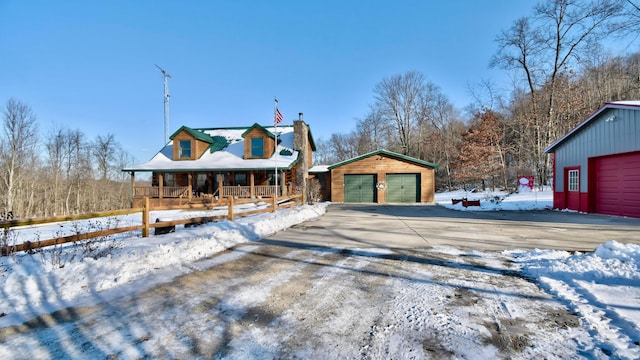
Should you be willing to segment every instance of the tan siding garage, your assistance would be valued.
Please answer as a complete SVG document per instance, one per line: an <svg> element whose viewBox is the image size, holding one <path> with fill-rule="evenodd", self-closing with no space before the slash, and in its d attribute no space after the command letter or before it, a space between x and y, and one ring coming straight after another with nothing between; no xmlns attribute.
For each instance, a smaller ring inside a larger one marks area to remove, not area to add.
<svg viewBox="0 0 640 360"><path fill-rule="evenodd" d="M331 202L375 202L379 203L400 202L433 202L435 190L435 169L438 165L384 150L379 150L330 166L331 176Z"/></svg>

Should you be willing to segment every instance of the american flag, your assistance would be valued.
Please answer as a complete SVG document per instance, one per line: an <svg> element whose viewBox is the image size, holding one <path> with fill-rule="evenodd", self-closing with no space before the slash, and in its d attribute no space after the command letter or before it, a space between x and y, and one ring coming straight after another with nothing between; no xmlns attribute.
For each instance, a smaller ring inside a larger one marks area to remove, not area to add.
<svg viewBox="0 0 640 360"><path fill-rule="evenodd" d="M277 108L276 108L275 112L275 116L274 123L276 125L282 122L283 118L282 114L281 114Z"/></svg>

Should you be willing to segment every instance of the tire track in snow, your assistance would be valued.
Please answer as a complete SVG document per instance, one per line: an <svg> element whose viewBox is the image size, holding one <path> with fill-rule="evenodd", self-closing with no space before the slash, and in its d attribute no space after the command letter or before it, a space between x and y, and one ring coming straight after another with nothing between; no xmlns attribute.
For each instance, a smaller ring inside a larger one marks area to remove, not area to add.
<svg viewBox="0 0 640 360"><path fill-rule="evenodd" d="M192 266L193 272L131 298L123 298L92 315L49 331L55 335L36 336L35 347L25 347L26 356L41 354L81 354L95 358L113 357L130 358L346 358L377 359L381 358L422 359L437 357L466 358L506 358L519 359L544 357L551 359L579 357L574 338L590 338L583 328L574 329L574 319L565 308L505 264L505 256L484 254L479 260L462 252L445 253L434 250L345 250L326 248L296 248L262 244L247 246L239 246L219 256ZM500 347L498 328L502 332L527 333L533 345L520 352ZM52 353L46 344L60 340ZM80 339L93 339L88 344Z"/></svg>
<svg viewBox="0 0 640 360"><path fill-rule="evenodd" d="M446 356L464 358L501 358L526 359L540 357L559 359L576 352L576 345L567 329L566 340L559 342L545 331L540 331L541 327L556 331L567 323L577 328L579 322L560 305L533 284L522 278L512 269L501 270L495 266L500 256L485 263L478 260L445 254L427 253L435 260L403 265L404 271L398 271L388 284L397 290L387 315L372 327L370 341L363 349L364 358L392 358L425 359L435 356ZM493 264L489 270L486 264Z"/></svg>
<svg viewBox="0 0 640 360"><path fill-rule="evenodd" d="M278 352L270 354L275 358L353 358L357 356L360 344L366 336L370 324L380 311L379 304L382 294L378 288L383 282L382 276L370 276L368 268L371 264L372 259L345 251L324 256L320 261L314 261L315 266L307 268L298 280L303 282L295 289L296 301L291 303L291 307L282 311L282 315L266 328L258 330L248 331L233 343L245 345L245 350L239 345L233 347L237 350L230 353L232 358L247 357L257 353L264 355L263 349L247 350L245 344L269 343L278 348ZM353 314L358 312L360 321L353 322ZM284 289L283 293L275 295L279 298L292 289Z"/></svg>
<svg viewBox="0 0 640 360"><path fill-rule="evenodd" d="M541 277L540 282L551 293L562 299L576 313L581 315L581 319L585 322L584 326L599 343L595 344L590 343L580 343L583 348L583 352L597 358L608 357L623 359L640 359L640 345L632 340L624 331L617 326L611 323L609 318L605 314L604 310L593 305L575 289L580 287L579 284L572 286L563 281L546 277Z"/></svg>
<svg viewBox="0 0 640 360"><path fill-rule="evenodd" d="M208 269L206 260L191 267L196 271L176 278L171 282L130 297L125 297L108 304L102 304L100 310L69 323L38 331L36 336L16 336L15 342L9 337L2 341L26 345L21 347L24 358L41 358L43 353L53 358L65 358L67 354L82 354L87 357L100 358L107 356L127 358L164 358L168 353L177 358L188 358L218 353L230 342L240 327L236 324L250 322L261 316L260 321L268 321L276 315L267 311L260 311L260 306L269 296L270 291L291 280L304 266L305 262L326 255L325 253L311 257L305 250L280 248L276 251L261 253L263 247L249 246L239 246L214 257L210 260L217 265ZM215 259L227 256L227 260L219 263ZM78 339L94 339L90 342L82 343Z"/></svg>

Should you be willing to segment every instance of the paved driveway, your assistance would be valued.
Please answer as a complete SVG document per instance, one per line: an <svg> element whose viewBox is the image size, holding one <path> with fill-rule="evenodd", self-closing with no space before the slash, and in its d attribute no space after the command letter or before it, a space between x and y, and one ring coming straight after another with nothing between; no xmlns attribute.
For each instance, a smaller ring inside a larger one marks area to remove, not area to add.
<svg viewBox="0 0 640 360"><path fill-rule="evenodd" d="M626 321L607 321L606 314L616 314L609 308L591 312L584 317L522 275L510 256L496 252L479 253L431 249L435 244L484 249L546 247L587 250L611 239L639 242L640 220L553 212L459 212L435 206L331 205L326 215L256 242L241 244L210 259L183 264L194 271L174 279L169 269L165 274L170 281L148 290L123 295L88 307L69 308L41 316L15 326L0 329L0 358L23 359L105 358L354 359L423 359L442 358L511 359L618 358L611 347L636 350L637 338L631 330L615 326ZM599 302L579 293L575 293L576 301Z"/></svg>
<svg viewBox="0 0 640 360"><path fill-rule="evenodd" d="M265 240L272 243L297 243L303 246L316 245L343 248L358 248L381 247L412 249L428 248L434 246L443 245L484 250L526 249L541 248L574 251L593 251L599 244L613 240L620 242L640 244L640 219L554 211L492 211L464 212L433 205L371 205L331 204L325 215L313 221L306 222L272 236Z"/></svg>

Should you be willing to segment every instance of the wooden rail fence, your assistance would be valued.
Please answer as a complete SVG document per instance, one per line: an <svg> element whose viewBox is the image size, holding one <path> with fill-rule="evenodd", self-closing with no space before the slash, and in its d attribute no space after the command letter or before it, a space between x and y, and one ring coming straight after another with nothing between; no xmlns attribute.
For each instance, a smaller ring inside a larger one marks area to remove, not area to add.
<svg viewBox="0 0 640 360"><path fill-rule="evenodd" d="M239 217L268 212L274 212L279 208L285 208L295 206L301 203L302 199L301 194L278 198L272 197L269 206L262 209L239 212L234 212L234 207L239 205L264 202L264 199L236 199L232 197L227 198L227 214L166 221L159 221L152 223L149 218L151 211L185 209L183 210L211 209L219 207L206 204L195 204L176 206L150 208L149 199L145 197L145 206L141 208L126 209L68 216L61 216L42 218L20 219L0 221L0 229L7 229L15 227L60 222L82 220L112 216L126 215L138 213L142 213L142 225L137 225L77 234L45 240L33 241L26 241L20 244L0 246L0 256L5 256L15 252L25 251L72 242L77 242L103 236L107 236L119 233L142 230L142 237L149 237L151 228L172 227L170 226L204 223L227 219L231 221Z"/></svg>

